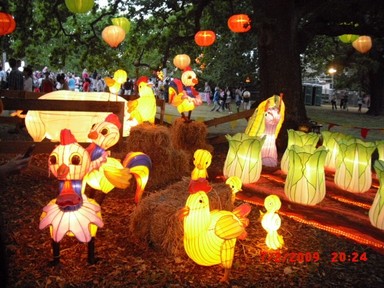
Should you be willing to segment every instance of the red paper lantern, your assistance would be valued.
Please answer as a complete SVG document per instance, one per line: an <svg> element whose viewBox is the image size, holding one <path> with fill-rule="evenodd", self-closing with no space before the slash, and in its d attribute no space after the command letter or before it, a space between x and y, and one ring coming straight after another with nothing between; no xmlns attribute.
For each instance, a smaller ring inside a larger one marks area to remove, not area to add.
<svg viewBox="0 0 384 288"><path fill-rule="evenodd" d="M237 33L243 33L249 31L251 28L251 21L248 15L244 14L238 14L231 16L228 20L228 26L231 31Z"/></svg>
<svg viewBox="0 0 384 288"><path fill-rule="evenodd" d="M0 36L6 35L11 33L15 30L16 26L16 23L12 16L12 15L9 14L4 12L0 12Z"/></svg>
<svg viewBox="0 0 384 288"><path fill-rule="evenodd" d="M203 46L203 47L212 45L215 41L216 37L216 35L213 31L209 30L205 30L201 31L198 31L195 35L194 39L197 45L199 46Z"/></svg>
<svg viewBox="0 0 384 288"><path fill-rule="evenodd" d="M372 42L371 37L367 36L360 36L359 38L352 43L352 45L358 52L363 53L367 53L372 47Z"/></svg>
<svg viewBox="0 0 384 288"><path fill-rule="evenodd" d="M102 37L105 42L109 44L112 48L116 48L125 38L126 33L125 33L124 29L119 26L115 25L111 25L104 28L104 30L102 32Z"/></svg>

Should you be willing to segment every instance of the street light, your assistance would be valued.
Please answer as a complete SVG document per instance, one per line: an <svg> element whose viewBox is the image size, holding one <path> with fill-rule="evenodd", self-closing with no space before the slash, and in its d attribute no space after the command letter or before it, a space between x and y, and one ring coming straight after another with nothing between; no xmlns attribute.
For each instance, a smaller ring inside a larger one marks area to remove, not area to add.
<svg viewBox="0 0 384 288"><path fill-rule="evenodd" d="M328 69L328 72L331 76L331 88L334 89L334 74L338 71L334 68L332 67Z"/></svg>

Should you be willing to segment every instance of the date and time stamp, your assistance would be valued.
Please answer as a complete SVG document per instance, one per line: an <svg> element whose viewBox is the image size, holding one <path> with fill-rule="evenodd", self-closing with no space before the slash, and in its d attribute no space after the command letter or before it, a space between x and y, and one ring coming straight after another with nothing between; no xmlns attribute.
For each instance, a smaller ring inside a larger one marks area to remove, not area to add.
<svg viewBox="0 0 384 288"><path fill-rule="evenodd" d="M337 252L333 252L326 254L321 254L318 252L291 252L269 251L261 251L260 255L262 264L263 263L273 262L278 263L314 263L322 261L325 261L329 263L355 263L366 262L368 261L368 257L366 252L345 252L341 251Z"/></svg>

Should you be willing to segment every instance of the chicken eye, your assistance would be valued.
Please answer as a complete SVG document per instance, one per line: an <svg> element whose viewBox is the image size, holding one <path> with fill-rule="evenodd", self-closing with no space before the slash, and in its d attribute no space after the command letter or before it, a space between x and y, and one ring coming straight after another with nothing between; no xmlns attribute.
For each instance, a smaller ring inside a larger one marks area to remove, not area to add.
<svg viewBox="0 0 384 288"><path fill-rule="evenodd" d="M78 154L75 154L71 155L70 163L73 165L80 165L81 163L81 156Z"/></svg>
<svg viewBox="0 0 384 288"><path fill-rule="evenodd" d="M103 128L105 129L102 129L100 133L105 136L106 135L110 132L109 131L107 128Z"/></svg>
<svg viewBox="0 0 384 288"><path fill-rule="evenodd" d="M53 154L49 156L49 163L50 165L54 165L57 164L57 159L56 155Z"/></svg>
<svg viewBox="0 0 384 288"><path fill-rule="evenodd" d="M203 200L201 199L200 198L199 203L203 203Z"/></svg>
<svg viewBox="0 0 384 288"><path fill-rule="evenodd" d="M95 123L93 124L92 125L91 130L93 130L97 124Z"/></svg>

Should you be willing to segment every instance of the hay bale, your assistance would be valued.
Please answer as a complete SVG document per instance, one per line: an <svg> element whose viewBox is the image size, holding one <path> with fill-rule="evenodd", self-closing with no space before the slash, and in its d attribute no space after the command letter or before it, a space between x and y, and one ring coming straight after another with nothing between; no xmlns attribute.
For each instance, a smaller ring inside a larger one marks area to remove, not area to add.
<svg viewBox="0 0 384 288"><path fill-rule="evenodd" d="M175 148L172 144L171 140L170 129L164 126L154 125L144 123L132 128L129 136L125 142L125 151L139 151L145 153L151 158L152 164L152 168L146 190L150 190L158 188L180 180L185 176L189 175L192 169L189 161L189 157L186 152Z"/></svg>
<svg viewBox="0 0 384 288"><path fill-rule="evenodd" d="M206 143L206 141L208 132L207 127L204 123L196 121L189 122L185 122L182 118L177 118L174 122L171 128L171 137L173 145L178 149L181 149L187 152L192 159L194 152L198 149L203 149L207 150L212 153L214 149L212 145Z"/></svg>
<svg viewBox="0 0 384 288"><path fill-rule="evenodd" d="M178 217L178 212L180 208L184 207L187 199L189 195L188 190L188 186L190 181L190 177L185 177L180 181L162 190L151 194L140 202L130 217L130 225L129 229L132 235L146 242L149 246L174 256L185 256L183 245L183 222ZM232 193L228 185L222 183L217 184L212 184L212 191L208 193L210 204L211 211L215 209L232 211L234 207L231 201L231 197Z"/></svg>

